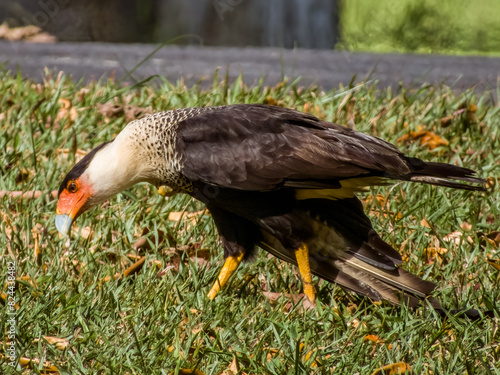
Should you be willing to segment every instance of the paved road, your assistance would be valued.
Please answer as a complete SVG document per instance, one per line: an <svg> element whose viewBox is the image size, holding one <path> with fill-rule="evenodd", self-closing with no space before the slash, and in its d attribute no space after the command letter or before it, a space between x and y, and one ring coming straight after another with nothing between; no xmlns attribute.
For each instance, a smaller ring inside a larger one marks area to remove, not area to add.
<svg viewBox="0 0 500 375"><path fill-rule="evenodd" d="M348 84L354 75L358 81L368 78L379 80L379 87L397 87L399 82L416 85L424 83L445 83L458 90L474 87L479 91L492 90L495 94L500 76L500 58L468 56L464 57L429 55L373 54L323 50L285 50L274 48L183 47L175 46L166 46L159 50L132 73L133 79L140 80L155 74L161 75L173 82L182 77L190 85L203 80L203 85L210 85L216 69L220 67L222 77L229 68L229 77L233 79L242 73L246 83L253 84L261 78L269 85L279 82L284 75L293 79L301 76L301 85L315 84L327 89L338 87L339 83ZM65 71L77 79L83 78L87 80L108 76L114 71L117 78L122 78L156 49L155 45L136 45L89 43L29 44L0 41L0 63L4 63L10 69L20 68L24 76L39 80L42 76L44 67Z"/></svg>

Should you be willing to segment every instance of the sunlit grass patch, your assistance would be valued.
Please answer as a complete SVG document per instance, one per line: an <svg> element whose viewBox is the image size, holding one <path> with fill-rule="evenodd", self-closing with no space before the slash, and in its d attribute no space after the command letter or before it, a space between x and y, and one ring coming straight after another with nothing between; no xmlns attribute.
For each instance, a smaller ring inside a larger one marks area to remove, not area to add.
<svg viewBox="0 0 500 375"><path fill-rule="evenodd" d="M500 3L495 0L484 0L473 2L461 0L426 0L417 2L409 0L381 0L377 1L361 0L345 0L340 2L341 6L341 41L338 47L359 51L390 52L440 53L449 54L479 54L500 55L500 27L498 21L498 14L500 14Z"/></svg>
<svg viewBox="0 0 500 375"><path fill-rule="evenodd" d="M488 95L478 96L473 92L457 94L447 88L430 86L397 92L367 86L348 92L304 88L285 82L275 87L247 87L239 80L232 84L215 82L210 90L164 82L157 86L123 87L109 80L84 86L63 75L47 77L40 85L3 71L0 76L0 191L5 193L0 200L0 269L6 269L7 261L16 261L17 336L18 357L33 358L30 371L41 373L47 360L62 373L92 373L165 374L182 369L198 369L207 374L221 374L232 366L246 374L320 373L365 374L392 363L405 362L417 373L498 373L500 335L492 318L472 323L452 316L442 319L433 311L422 307L414 311L358 299L323 281L318 286L318 307L307 311L285 295L302 291L296 269L260 252L253 262L244 265L226 288L211 302L206 296L221 266L222 254L213 222L201 204L183 195L163 200L152 186L140 184L79 218L69 247L59 238L54 223L56 199L52 193L77 159L95 146L116 136L130 119L143 113L184 107L244 103L269 103L297 109L380 137L398 145L406 153L426 160L447 162L475 169L483 177L492 177L491 192L474 193L407 183L373 189L361 196L379 234L403 254L405 268L440 285L437 295L448 308L474 308L499 311L499 273L486 259L500 259L496 237L487 235L500 229L499 188L500 108ZM133 276L122 273L144 256L142 267ZM13 198L9 193L41 191L35 198ZM418 133L445 140L432 147ZM3 329L7 318L4 300L0 300ZM280 293L282 298L267 299L264 291ZM0 358L2 371L16 373ZM133 246L144 235L143 246ZM381 341L365 339L369 334Z"/></svg>

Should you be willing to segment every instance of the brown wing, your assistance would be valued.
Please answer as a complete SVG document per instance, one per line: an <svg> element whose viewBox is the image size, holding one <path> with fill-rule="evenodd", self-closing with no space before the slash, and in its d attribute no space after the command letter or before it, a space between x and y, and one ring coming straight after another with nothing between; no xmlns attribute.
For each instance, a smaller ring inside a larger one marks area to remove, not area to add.
<svg viewBox="0 0 500 375"><path fill-rule="evenodd" d="M193 181L199 181L220 186L248 190L268 191L283 186L306 188L332 188L339 187L339 180L363 176L404 176L410 173L410 169L404 156L392 145L374 137L352 131L338 125L321 121L313 116L292 110L277 107L260 105L235 105L220 108L183 121L179 125L177 137L177 152L182 156L183 174Z"/></svg>

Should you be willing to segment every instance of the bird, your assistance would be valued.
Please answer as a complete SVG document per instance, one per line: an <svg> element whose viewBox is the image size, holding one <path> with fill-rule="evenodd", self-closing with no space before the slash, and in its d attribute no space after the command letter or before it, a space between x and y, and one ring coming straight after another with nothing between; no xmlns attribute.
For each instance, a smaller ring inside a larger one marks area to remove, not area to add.
<svg viewBox="0 0 500 375"><path fill-rule="evenodd" d="M213 300L235 272L242 261L251 258L258 247L285 261L298 266L304 294L311 303L316 303L316 289L311 279L314 275L375 301L388 301L393 304L415 307L424 299L439 307L439 302L431 295L437 285L403 269L401 255L376 232L357 195L368 186L390 184L400 180L474 191L484 191L486 184L473 170L445 163L429 162L405 155L393 145L383 140L293 109L261 104L234 104L221 106L178 109L156 113L131 122L113 139L94 148L67 173L59 187L55 223L59 232L66 237L73 222L84 212L139 182L146 182L155 186L161 195L187 194L203 203L213 218L224 252L225 263L207 296Z"/></svg>

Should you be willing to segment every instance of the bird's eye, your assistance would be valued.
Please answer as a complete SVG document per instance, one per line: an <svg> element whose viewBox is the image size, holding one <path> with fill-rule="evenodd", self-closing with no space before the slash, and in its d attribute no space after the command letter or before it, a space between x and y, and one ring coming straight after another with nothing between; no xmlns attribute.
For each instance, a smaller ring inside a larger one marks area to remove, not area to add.
<svg viewBox="0 0 500 375"><path fill-rule="evenodd" d="M67 185L69 186L67 188L69 192L74 193L78 190L78 188L75 182L71 182L71 183Z"/></svg>

